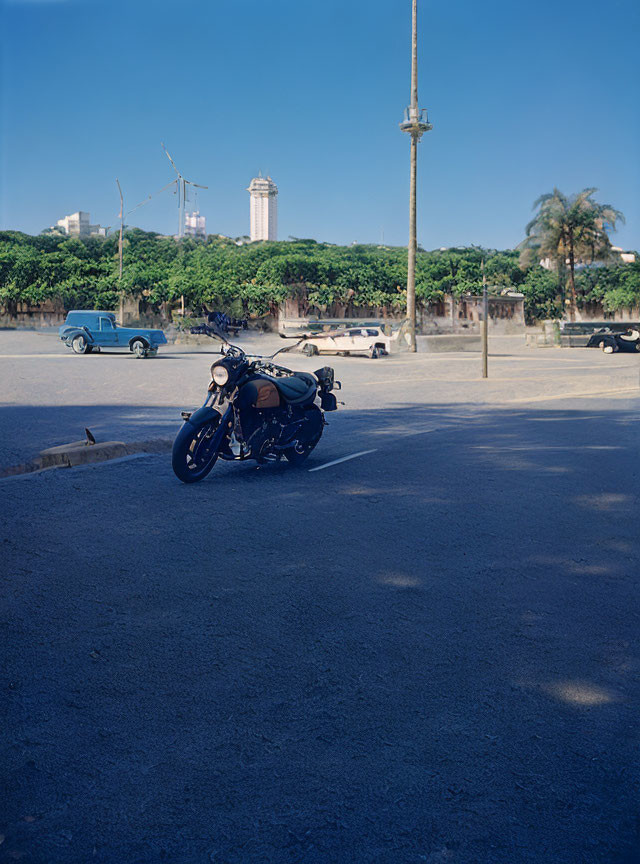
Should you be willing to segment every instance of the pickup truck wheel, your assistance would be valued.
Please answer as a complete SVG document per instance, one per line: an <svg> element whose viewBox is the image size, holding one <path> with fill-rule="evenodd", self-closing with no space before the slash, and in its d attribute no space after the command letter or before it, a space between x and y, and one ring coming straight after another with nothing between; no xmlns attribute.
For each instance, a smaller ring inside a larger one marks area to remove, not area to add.
<svg viewBox="0 0 640 864"><path fill-rule="evenodd" d="M131 348L137 359L144 359L147 355L148 350L143 341L138 339L132 343Z"/></svg>
<svg viewBox="0 0 640 864"><path fill-rule="evenodd" d="M369 355L370 359L377 359L381 356L381 352L378 346L373 345L369 350Z"/></svg>
<svg viewBox="0 0 640 864"><path fill-rule="evenodd" d="M77 354L83 354L87 353L88 346L87 341L84 336L79 334L73 338L71 345L73 351Z"/></svg>

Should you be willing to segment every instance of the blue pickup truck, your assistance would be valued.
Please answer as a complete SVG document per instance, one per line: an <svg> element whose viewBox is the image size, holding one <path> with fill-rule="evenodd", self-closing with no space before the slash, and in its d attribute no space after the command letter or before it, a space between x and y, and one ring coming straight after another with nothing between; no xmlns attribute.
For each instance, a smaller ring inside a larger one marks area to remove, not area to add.
<svg viewBox="0 0 640 864"><path fill-rule="evenodd" d="M117 325L114 313L94 310L75 310L68 312L65 322L59 329L60 339L77 354L83 354L99 351L103 348L127 348L139 358L153 357L157 354L158 346L167 342L166 338L162 330L157 329L127 328Z"/></svg>

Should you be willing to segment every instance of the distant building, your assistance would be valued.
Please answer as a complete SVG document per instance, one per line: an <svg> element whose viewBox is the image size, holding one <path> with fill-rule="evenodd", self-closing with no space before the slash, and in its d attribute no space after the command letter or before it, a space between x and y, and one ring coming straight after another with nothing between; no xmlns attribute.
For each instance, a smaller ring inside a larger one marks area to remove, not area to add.
<svg viewBox="0 0 640 864"><path fill-rule="evenodd" d="M252 180L248 189L250 193L250 235L251 241L268 240L277 240L277 202L278 188L270 177L264 178L260 175Z"/></svg>
<svg viewBox="0 0 640 864"><path fill-rule="evenodd" d="M621 247L613 246L611 251L617 252L620 256L621 260L625 263L635 263L636 259L635 253L631 251L624 251Z"/></svg>
<svg viewBox="0 0 640 864"><path fill-rule="evenodd" d="M200 215L199 209L190 213L185 213L185 236L206 238L206 217Z"/></svg>
<svg viewBox="0 0 640 864"><path fill-rule="evenodd" d="M107 229L99 225L94 225L90 224L90 216L89 212L79 211L59 219L51 229L52 231L56 230L67 235L77 237L100 236L106 236Z"/></svg>
<svg viewBox="0 0 640 864"><path fill-rule="evenodd" d="M578 258L575 263L575 270L590 268L596 269L604 267L611 263L615 263L615 255L618 255L622 263L631 264L636 262L636 254L631 251L624 251L621 247L611 246L610 251L615 254L612 260L598 260L586 262ZM542 267L548 270L554 270L557 263L552 259L548 257L543 259L539 262ZM568 257L565 262L568 267L571 262Z"/></svg>

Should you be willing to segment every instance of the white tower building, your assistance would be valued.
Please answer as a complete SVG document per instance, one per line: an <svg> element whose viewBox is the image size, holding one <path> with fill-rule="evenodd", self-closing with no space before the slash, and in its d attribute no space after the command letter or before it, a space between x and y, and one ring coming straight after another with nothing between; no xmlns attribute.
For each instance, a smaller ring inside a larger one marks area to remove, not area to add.
<svg viewBox="0 0 640 864"><path fill-rule="evenodd" d="M250 233L251 241L266 240L277 240L277 200L278 190L276 185L270 177L263 178L260 174L257 178L253 178L248 189L250 193Z"/></svg>
<svg viewBox="0 0 640 864"><path fill-rule="evenodd" d="M185 236L206 238L206 216L201 216L199 210L185 213Z"/></svg>

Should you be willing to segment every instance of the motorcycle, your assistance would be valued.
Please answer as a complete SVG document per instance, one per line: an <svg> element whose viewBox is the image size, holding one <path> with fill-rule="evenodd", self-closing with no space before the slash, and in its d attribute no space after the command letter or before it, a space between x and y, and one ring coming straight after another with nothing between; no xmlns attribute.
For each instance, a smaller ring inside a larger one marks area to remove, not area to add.
<svg viewBox="0 0 640 864"><path fill-rule="evenodd" d="M194 412L181 411L185 422L175 440L172 452L172 466L175 474L184 483L198 482L208 475L219 458L228 461L254 460L261 464L276 462L283 458L298 466L306 459L319 442L326 424L324 412L337 410L338 403L333 390L342 388L331 367L324 367L313 373L295 372L274 362L274 358L283 351L293 350L288 346L267 357L246 354L241 348L231 344L218 333L223 345L221 351L222 357L211 365L211 379L204 404ZM320 398L320 407L316 403L316 397Z"/></svg>
<svg viewBox="0 0 640 864"><path fill-rule="evenodd" d="M210 312L203 306L203 315L206 319L205 323L191 328L190 333L198 335L208 335L215 336L219 333L231 333L236 336L243 330L248 330L248 322L246 318L233 318L222 312Z"/></svg>

